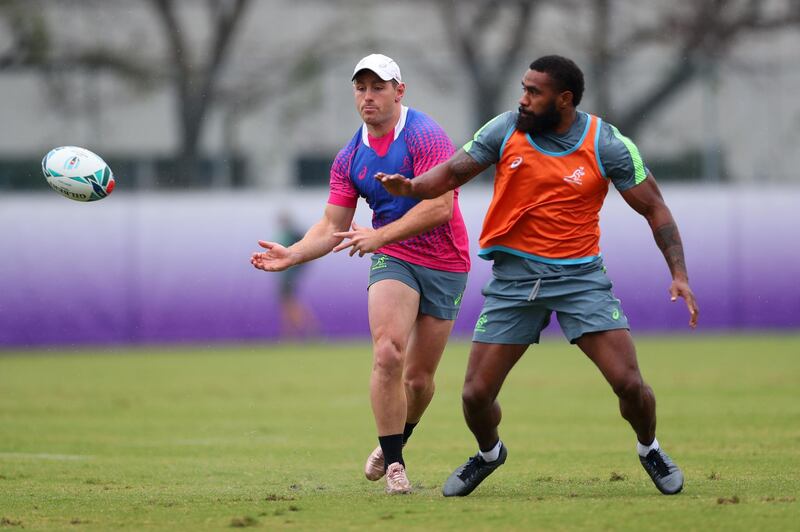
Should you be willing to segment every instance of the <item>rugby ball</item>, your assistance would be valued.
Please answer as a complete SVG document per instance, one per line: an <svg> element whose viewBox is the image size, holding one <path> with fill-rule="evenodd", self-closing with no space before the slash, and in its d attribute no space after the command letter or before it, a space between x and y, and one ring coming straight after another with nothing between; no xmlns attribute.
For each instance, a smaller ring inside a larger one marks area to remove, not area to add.
<svg viewBox="0 0 800 532"><path fill-rule="evenodd" d="M96 154L84 148L72 146L56 147L46 154L42 160L42 170L48 183L51 188L65 197L77 201L87 202L99 200L108 196L113 190L115 186L115 179L108 165Z"/></svg>

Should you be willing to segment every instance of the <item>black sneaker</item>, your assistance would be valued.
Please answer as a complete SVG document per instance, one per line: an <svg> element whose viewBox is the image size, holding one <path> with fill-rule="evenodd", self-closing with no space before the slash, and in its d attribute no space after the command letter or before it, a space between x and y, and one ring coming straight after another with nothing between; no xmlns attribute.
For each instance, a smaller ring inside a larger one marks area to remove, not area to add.
<svg viewBox="0 0 800 532"><path fill-rule="evenodd" d="M488 476L496 469L505 462L507 455L507 450L505 445L501 445L500 452L498 458L491 462L486 462L479 453L469 458L467 462L455 470L448 478L443 487L443 494L445 497L456 496L464 496L468 495Z"/></svg>
<svg viewBox="0 0 800 532"><path fill-rule="evenodd" d="M683 474L676 464L670 458L661 448L651 450L646 457L640 457L640 461L656 486L661 493L669 495L679 493L682 489L684 481Z"/></svg>

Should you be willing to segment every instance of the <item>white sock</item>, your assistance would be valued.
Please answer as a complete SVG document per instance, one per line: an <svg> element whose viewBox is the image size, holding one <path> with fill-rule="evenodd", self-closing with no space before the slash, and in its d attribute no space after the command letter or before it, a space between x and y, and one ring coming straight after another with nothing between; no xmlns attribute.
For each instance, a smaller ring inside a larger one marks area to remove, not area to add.
<svg viewBox="0 0 800 532"><path fill-rule="evenodd" d="M499 439L497 443L490 451L485 452L479 450L479 453L483 459L487 462L493 462L499 458L500 451L502 443Z"/></svg>
<svg viewBox="0 0 800 532"><path fill-rule="evenodd" d="M638 454L642 457L646 457L649 452L654 449L659 449L660 447L657 439L655 437L653 441L649 446L644 445L637 441L637 450Z"/></svg>

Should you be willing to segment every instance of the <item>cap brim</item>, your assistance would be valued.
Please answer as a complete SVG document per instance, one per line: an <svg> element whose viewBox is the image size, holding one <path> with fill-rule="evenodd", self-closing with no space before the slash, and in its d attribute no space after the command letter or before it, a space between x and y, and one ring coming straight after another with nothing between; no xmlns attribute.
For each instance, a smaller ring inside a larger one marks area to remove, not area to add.
<svg viewBox="0 0 800 532"><path fill-rule="evenodd" d="M359 69L355 72L354 73L351 79L352 82L360 73L361 73L365 71L373 72L375 74L381 79L384 81L389 81L393 79L395 79L394 78L390 76L387 78L382 75L374 70L368 67L364 67L364 68Z"/></svg>

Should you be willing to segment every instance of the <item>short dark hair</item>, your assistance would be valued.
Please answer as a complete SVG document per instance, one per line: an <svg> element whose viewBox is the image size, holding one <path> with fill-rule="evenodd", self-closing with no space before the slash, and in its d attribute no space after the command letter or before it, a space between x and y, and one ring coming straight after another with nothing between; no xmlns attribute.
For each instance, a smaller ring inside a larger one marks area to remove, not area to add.
<svg viewBox="0 0 800 532"><path fill-rule="evenodd" d="M580 102L584 91L584 77L580 68L571 60L565 57L557 55L547 55L537 59L530 64L530 70L541 72L548 74L555 82L559 91L570 91L573 95L573 103L576 107Z"/></svg>

